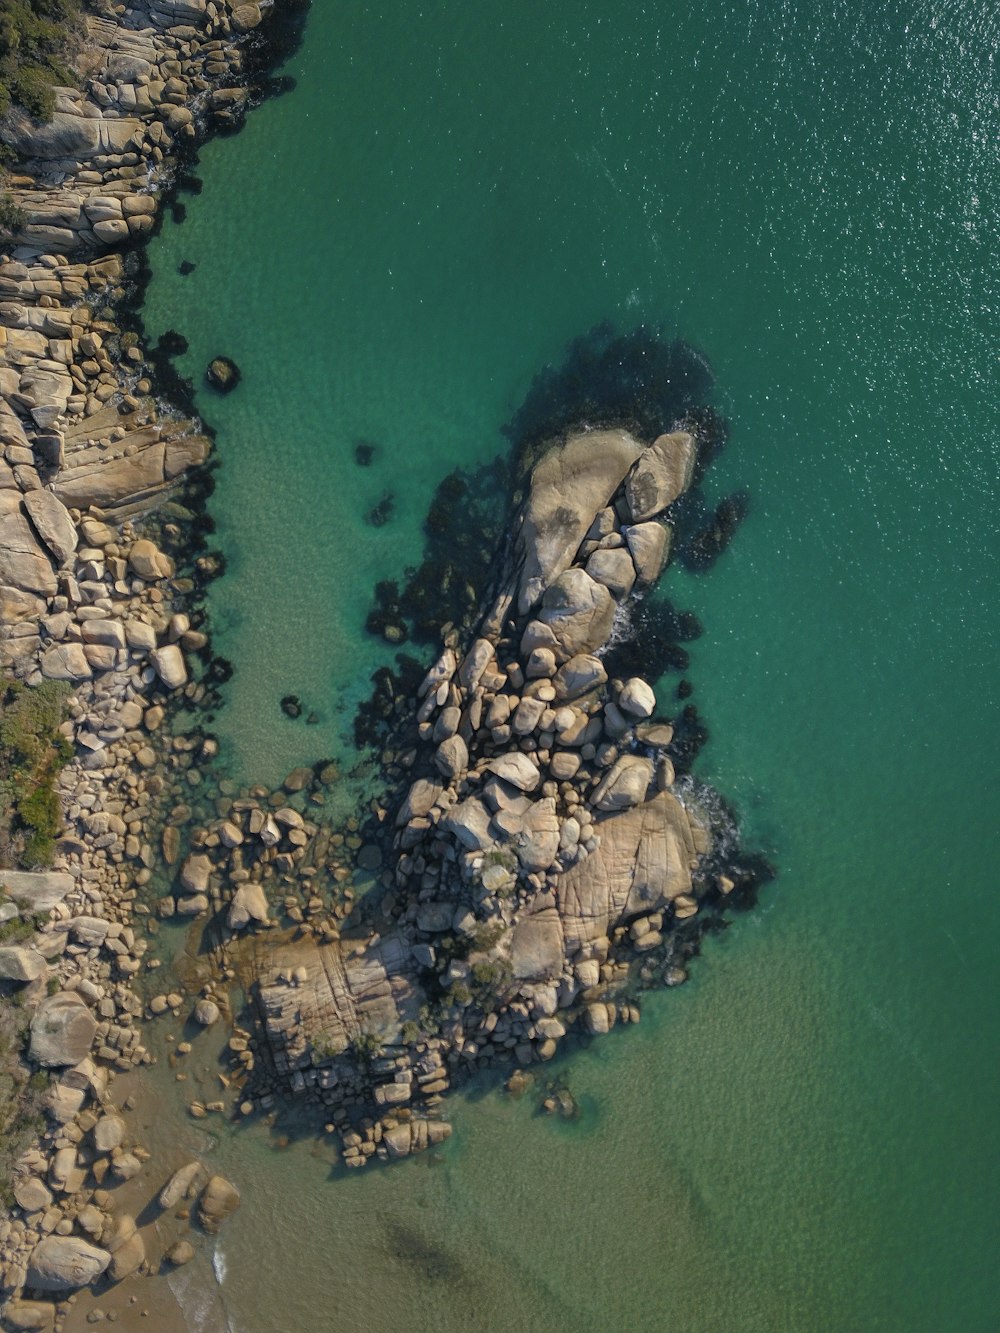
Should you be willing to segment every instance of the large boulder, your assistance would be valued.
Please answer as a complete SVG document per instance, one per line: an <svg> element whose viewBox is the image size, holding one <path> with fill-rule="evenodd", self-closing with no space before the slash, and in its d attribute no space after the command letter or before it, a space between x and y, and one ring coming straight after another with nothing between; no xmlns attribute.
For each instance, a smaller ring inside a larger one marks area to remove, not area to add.
<svg viewBox="0 0 1000 1333"><path fill-rule="evenodd" d="M490 832L490 814L481 800L476 797L470 797L451 807L441 822L441 827L454 836L463 847L470 851L480 851L489 847L493 841Z"/></svg>
<svg viewBox="0 0 1000 1333"><path fill-rule="evenodd" d="M142 127L142 121L128 117L109 119L74 114L67 110L57 110L47 122L38 122L22 111L14 109L5 119L2 134L4 140L21 158L46 160L71 159L83 161L99 155L124 153L133 137Z"/></svg>
<svg viewBox="0 0 1000 1333"><path fill-rule="evenodd" d="M610 635L617 603L607 588L593 579L585 570L575 567L563 572L544 593L538 619L551 630L555 640L554 649L558 661L563 662L574 656L591 652L602 645Z"/></svg>
<svg viewBox="0 0 1000 1333"><path fill-rule="evenodd" d="M639 677L633 677L625 682L619 694L618 705L623 712L631 716L644 719L652 715L656 707L655 694L647 682Z"/></svg>
<svg viewBox="0 0 1000 1333"><path fill-rule="evenodd" d="M568 869L558 880L558 906L566 938L567 955L571 956L585 943L606 937L621 920L661 909L675 899L691 891L691 863L697 854L687 811L671 793L663 791L645 803L599 818L597 828L600 838L597 849Z"/></svg>
<svg viewBox="0 0 1000 1333"><path fill-rule="evenodd" d="M633 587L636 577L636 570L629 552L622 547L607 549L600 549L594 552L587 561L586 568L587 573L598 582L604 584L618 600L625 598Z"/></svg>
<svg viewBox="0 0 1000 1333"><path fill-rule="evenodd" d="M642 445L624 430L581 432L549 450L534 469L517 539L524 560L518 591L518 611L526 614L558 576L569 568L598 511L606 507L628 471L642 452Z"/></svg>
<svg viewBox="0 0 1000 1333"><path fill-rule="evenodd" d="M88 1055L97 1030L97 1022L82 997L77 992L65 991L48 997L40 1003L31 1019L29 1056L44 1067L58 1067L78 1064Z"/></svg>
<svg viewBox="0 0 1000 1333"><path fill-rule="evenodd" d="M697 453L697 447L693 437L686 431L661 436L643 452L626 480L625 490L633 522L638 523L651 519L668 507L690 485Z"/></svg>
<svg viewBox="0 0 1000 1333"><path fill-rule="evenodd" d="M175 1207L193 1192L199 1179L204 1177L204 1168L199 1161L193 1161L176 1170L161 1190L158 1199L159 1206L165 1210Z"/></svg>
<svg viewBox="0 0 1000 1333"><path fill-rule="evenodd" d="M29 947L17 946L0 947L0 980L23 982L33 981L45 973L47 966L45 957L36 950Z"/></svg>
<svg viewBox="0 0 1000 1333"><path fill-rule="evenodd" d="M240 1194L237 1187L220 1175L215 1175L209 1180L199 1202L198 1220L204 1230L213 1234L219 1230L224 1222L240 1205Z"/></svg>
<svg viewBox="0 0 1000 1333"><path fill-rule="evenodd" d="M262 924L268 920L268 904L264 890L259 883L251 881L240 885L233 896L230 904L227 919L230 930L240 930L249 925L252 920Z"/></svg>
<svg viewBox="0 0 1000 1333"><path fill-rule="evenodd" d="M210 857L202 853L192 853L185 859L180 874L180 882L183 888L190 893L196 894L205 893L208 889L213 866Z"/></svg>
<svg viewBox="0 0 1000 1333"><path fill-rule="evenodd" d="M554 798L546 797L534 803L523 816L519 816L519 828L510 841L523 870L528 873L548 870L554 864L559 848L560 827Z"/></svg>
<svg viewBox="0 0 1000 1333"><path fill-rule="evenodd" d="M3 1309L4 1327L15 1333L48 1333L55 1326L56 1306L50 1302L19 1299L8 1303Z"/></svg>
<svg viewBox="0 0 1000 1333"><path fill-rule="evenodd" d="M152 651L150 657L160 679L167 689L175 689L185 684L187 680L187 672L182 650L175 644L169 644Z"/></svg>
<svg viewBox="0 0 1000 1333"><path fill-rule="evenodd" d="M595 656L588 654L578 654L566 661L556 673L553 682L558 698L565 701L574 700L603 685L608 679L603 663Z"/></svg>
<svg viewBox="0 0 1000 1333"><path fill-rule="evenodd" d="M434 759L435 764L438 770L446 779L454 780L468 769L469 755L467 744L461 736L456 734L443 740L437 749Z"/></svg>
<svg viewBox="0 0 1000 1333"><path fill-rule="evenodd" d="M488 771L523 792L535 791L541 780L541 776L537 765L525 754L518 751L511 751L490 762L487 766Z"/></svg>
<svg viewBox="0 0 1000 1333"><path fill-rule="evenodd" d="M74 886L74 878L70 873L63 871L30 872L7 870L0 870L0 889L5 890L9 898L23 907L28 914L45 913L63 901Z"/></svg>
<svg viewBox="0 0 1000 1333"><path fill-rule="evenodd" d="M131 569L141 578L148 581L154 581L172 576L174 569L172 560L162 552L150 539L139 539L133 543L129 551L128 559Z"/></svg>
<svg viewBox="0 0 1000 1333"><path fill-rule="evenodd" d="M544 908L528 916L522 917L514 927L511 940L511 958L514 977L521 980L540 980L556 976L562 971L564 960L564 939L562 926L559 915L554 908Z"/></svg>
<svg viewBox="0 0 1000 1333"><path fill-rule="evenodd" d="M607 812L625 809L643 802L653 778L653 765L651 759L627 753L616 760L595 789L591 802L595 810Z"/></svg>
<svg viewBox="0 0 1000 1333"><path fill-rule="evenodd" d="M645 522L623 527L622 533L634 563L638 582L642 584L651 584L660 576L669 551L671 531L669 527L659 522Z"/></svg>
<svg viewBox="0 0 1000 1333"><path fill-rule="evenodd" d="M41 673L48 679L75 682L89 679L92 675L92 669L82 644L70 642L52 645L41 655Z"/></svg>
<svg viewBox="0 0 1000 1333"><path fill-rule="evenodd" d="M47 597L57 592L57 580L48 552L40 543L25 511L20 493L16 491L0 490L0 583L9 584L30 593L36 593Z"/></svg>
<svg viewBox="0 0 1000 1333"><path fill-rule="evenodd" d="M28 1288L40 1291L68 1291L88 1285L104 1274L111 1261L111 1253L74 1236L48 1236L36 1246L30 1257L26 1284Z"/></svg>
<svg viewBox="0 0 1000 1333"><path fill-rule="evenodd" d="M23 497L23 503L31 523L58 565L63 565L72 559L77 547L77 532L66 508L56 496L45 490L27 491Z"/></svg>

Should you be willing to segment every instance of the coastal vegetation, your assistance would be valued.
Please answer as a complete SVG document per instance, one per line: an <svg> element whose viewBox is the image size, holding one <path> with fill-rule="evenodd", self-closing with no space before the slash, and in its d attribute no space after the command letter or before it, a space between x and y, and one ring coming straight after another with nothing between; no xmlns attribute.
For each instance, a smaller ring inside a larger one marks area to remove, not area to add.
<svg viewBox="0 0 1000 1333"><path fill-rule="evenodd" d="M80 20L81 8L79 0L0 0L0 115L5 114L11 106L20 106L37 120L50 120L55 108L54 86L75 84L76 80L65 62L66 48Z"/></svg>
<svg viewBox="0 0 1000 1333"><path fill-rule="evenodd" d="M60 769L72 756L72 747L58 730L64 718L69 689L63 682L44 681L35 686L13 681L5 683L0 694L0 862L29 868L51 864L61 821L60 805L55 784Z"/></svg>

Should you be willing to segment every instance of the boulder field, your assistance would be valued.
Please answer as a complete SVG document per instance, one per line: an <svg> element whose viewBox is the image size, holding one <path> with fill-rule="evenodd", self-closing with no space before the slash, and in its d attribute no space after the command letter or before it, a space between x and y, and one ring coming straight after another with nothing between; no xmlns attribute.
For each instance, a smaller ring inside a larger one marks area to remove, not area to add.
<svg viewBox="0 0 1000 1333"><path fill-rule="evenodd" d="M639 956L658 948L678 924L695 915L708 885L696 873L711 843L706 821L675 786L669 721L657 718L656 693L643 678L609 679L602 657L632 598L658 578L670 547L669 509L692 477L697 442L680 429L645 444L622 429L578 433L553 445L533 470L495 592L470 643L461 648L453 631L420 687L400 743L409 746L409 781L385 819L381 836L382 894L374 894L359 926L339 935L289 940L255 954L256 999L268 1050L263 1081L320 1097L341 1135L348 1164L404 1156L449 1132L434 1109L455 1079L495 1059L546 1060L573 1023L588 1034L607 1031L619 1015L618 995ZM242 911L230 926L247 924Z"/></svg>

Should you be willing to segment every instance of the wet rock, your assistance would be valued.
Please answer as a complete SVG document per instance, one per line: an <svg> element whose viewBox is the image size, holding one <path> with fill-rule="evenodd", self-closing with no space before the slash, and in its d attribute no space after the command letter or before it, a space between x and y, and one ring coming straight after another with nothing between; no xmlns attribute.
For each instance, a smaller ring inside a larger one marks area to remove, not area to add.
<svg viewBox="0 0 1000 1333"><path fill-rule="evenodd" d="M196 1004L193 1015L196 1022L205 1027L210 1027L218 1021L221 1015L219 1007L214 1001L203 997Z"/></svg>
<svg viewBox="0 0 1000 1333"><path fill-rule="evenodd" d="M194 1258L195 1252L193 1245L187 1240L179 1240L168 1249L165 1256L166 1260L174 1267L179 1267L189 1262Z"/></svg>
<svg viewBox="0 0 1000 1333"><path fill-rule="evenodd" d="M193 1194L199 1180L204 1174L204 1168L199 1161L192 1161L175 1171L161 1190L158 1199L159 1206L164 1210L174 1208L186 1198Z"/></svg>
<svg viewBox="0 0 1000 1333"><path fill-rule="evenodd" d="M206 379L209 385L217 391L223 394L227 394L237 387L241 379L241 373L235 362L229 357L222 356L215 358L210 362L206 372Z"/></svg>
<svg viewBox="0 0 1000 1333"><path fill-rule="evenodd" d="M185 859L180 874L180 883L184 889L193 894L203 894L207 892L213 867L211 859L207 855L200 853L192 853Z"/></svg>
<svg viewBox="0 0 1000 1333"><path fill-rule="evenodd" d="M240 885L233 897L229 909L227 919L230 930L242 930L253 921L263 923L268 920L268 903L262 886L258 883L249 882Z"/></svg>
<svg viewBox="0 0 1000 1333"><path fill-rule="evenodd" d="M208 1182L199 1202L198 1219L203 1229L212 1234L217 1232L228 1217L239 1208L241 1200L239 1190L230 1182L220 1175L215 1175Z"/></svg>

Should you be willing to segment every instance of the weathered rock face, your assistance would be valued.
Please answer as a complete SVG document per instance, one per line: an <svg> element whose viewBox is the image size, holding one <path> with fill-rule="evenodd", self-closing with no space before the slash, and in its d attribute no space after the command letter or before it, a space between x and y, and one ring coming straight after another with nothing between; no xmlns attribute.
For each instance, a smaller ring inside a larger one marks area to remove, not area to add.
<svg viewBox="0 0 1000 1333"><path fill-rule="evenodd" d="M524 510L517 542L524 561L517 594L518 613L526 615L556 578L570 566L597 513L607 505L633 463L642 454L642 445L625 431L602 431L577 434L545 455L534 471L530 496Z"/></svg>
<svg viewBox="0 0 1000 1333"><path fill-rule="evenodd" d="M661 436L642 454L626 481L626 493L633 521L639 524L661 513L686 490L690 483L696 458L696 447L693 437L684 431Z"/></svg>
<svg viewBox="0 0 1000 1333"><path fill-rule="evenodd" d="M707 831L673 791L670 723L656 719L656 695L643 679L610 680L602 656L620 611L637 585L652 582L666 557L668 528L648 518L668 507L692 473L693 443L688 435L664 436L648 449L621 431L576 436L538 464L519 522L512 568L465 654L447 646L419 689L415 723L400 743L416 753L410 783L386 829L379 863L395 878L388 911L376 907L351 938L303 939L281 944L259 962L257 1000L274 1068L298 1091L312 1091L331 1107L367 1105L382 1127L375 1138L345 1135L346 1160L360 1166L372 1154L392 1159L425 1146L432 1140L417 1112L440 1095L471 1055L516 1051L519 1062L550 1058L572 1020L595 1034L613 1025L618 1009L602 996L629 973L629 960L658 948L676 923L700 910L692 873L709 844ZM250 885L242 883L231 902L230 926L241 930L251 924L234 911ZM400 1106L415 1117L402 1125L393 1118ZM428 1006L438 1015L428 1031Z"/></svg>
<svg viewBox="0 0 1000 1333"><path fill-rule="evenodd" d="M31 1058L47 1068L78 1064L88 1055L97 1030L96 1020L81 996L75 992L60 992L43 1000L32 1017L29 1053Z"/></svg>
<svg viewBox="0 0 1000 1333"><path fill-rule="evenodd" d="M230 1182L220 1175L215 1175L208 1182L199 1202L198 1216L201 1226L210 1233L216 1233L228 1217L239 1208L241 1200L239 1190Z"/></svg>

